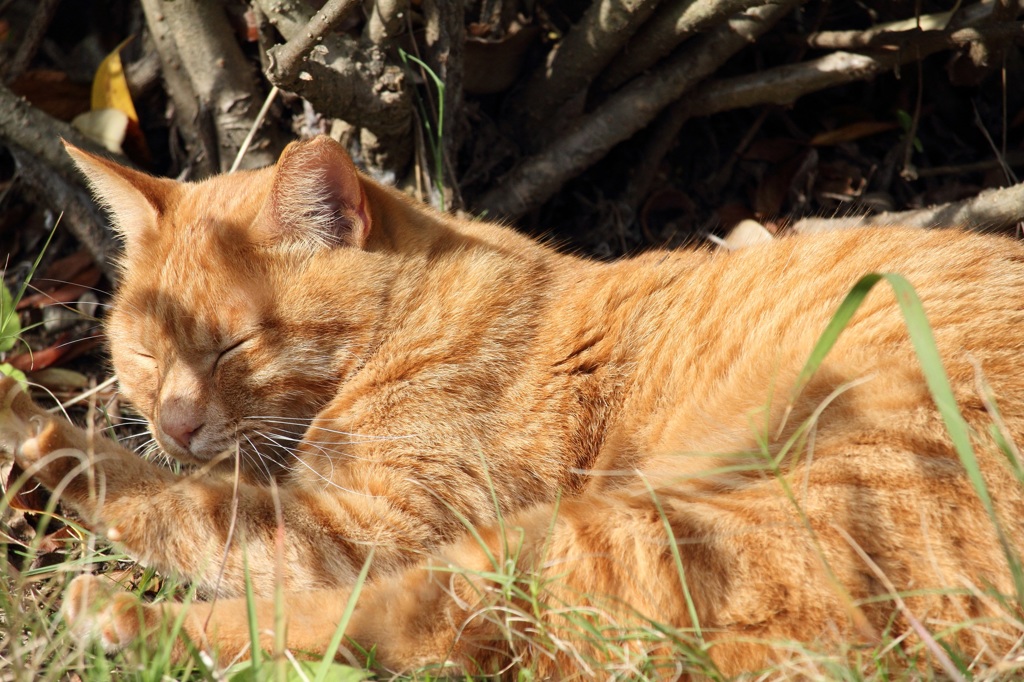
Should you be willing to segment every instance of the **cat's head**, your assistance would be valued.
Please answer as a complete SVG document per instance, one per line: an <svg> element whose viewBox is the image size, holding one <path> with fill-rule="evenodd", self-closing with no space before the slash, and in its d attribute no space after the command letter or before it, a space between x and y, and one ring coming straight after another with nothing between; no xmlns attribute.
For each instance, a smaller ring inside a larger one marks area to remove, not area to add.
<svg viewBox="0 0 1024 682"><path fill-rule="evenodd" d="M268 473L288 465L288 447L294 447L311 419L335 393L342 376L357 362L373 316L368 277L339 278L337 255L370 258L362 252L372 221L360 175L341 146L326 137L288 146L276 167L217 176L195 184L149 176L68 145L68 150L105 207L124 243L119 289L106 325L114 365L123 393L145 417L157 442L169 455L188 463L202 463L240 451L251 474Z"/></svg>

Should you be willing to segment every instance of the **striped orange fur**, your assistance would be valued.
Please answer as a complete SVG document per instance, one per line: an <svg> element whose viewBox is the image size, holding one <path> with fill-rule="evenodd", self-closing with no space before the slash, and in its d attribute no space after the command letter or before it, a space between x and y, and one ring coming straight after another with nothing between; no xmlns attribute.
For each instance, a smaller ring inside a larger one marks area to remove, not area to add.
<svg viewBox="0 0 1024 682"><path fill-rule="evenodd" d="M263 631L272 629L274 582L286 583L287 646L304 653L324 651L345 608L355 578L372 551L370 574L348 628L346 652L374 649L377 666L399 671L448 662L469 673L509 671L524 665L553 678L626 667L643 655L659 676L678 674L680 641L690 641L726 676L783 663L798 641L834 651L895 637L901 665L933 665L916 623L937 634L956 622L985 623L944 633L946 641L983 660L996 661L1021 634L1020 612L990 596L1015 593L1007 559L929 395L892 292L877 286L783 422L796 377L841 299L865 272L888 271L904 274L921 296L1003 526L1015 551L1024 537L1024 492L991 436L989 406L979 389L981 377L993 391L1007 438L1024 443L1024 246L1008 239L949 230L878 229L787 238L731 254L703 251L656 252L612 263L598 263L555 251L502 226L441 215L359 175L340 145L320 138L288 147L277 167L184 184L153 178L69 147L124 237L123 277L107 327L122 392L147 419L164 452L196 468L180 478L40 411L8 382L2 386L4 447L42 482L144 563L185 576L219 599L190 607L183 622L186 637L228 660L249 645L243 557L247 555ZM158 628L181 607L165 603L137 609L134 597L110 594L98 577L73 581L64 608L69 619L116 649ZM283 520L283 561L278 561L276 502ZM809 436L787 452L782 445L810 423Z"/></svg>

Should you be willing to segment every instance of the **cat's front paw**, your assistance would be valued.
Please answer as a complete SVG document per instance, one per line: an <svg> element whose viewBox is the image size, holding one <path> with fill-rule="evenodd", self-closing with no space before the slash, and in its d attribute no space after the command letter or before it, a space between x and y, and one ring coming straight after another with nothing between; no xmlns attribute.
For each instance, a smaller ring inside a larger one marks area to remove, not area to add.
<svg viewBox="0 0 1024 682"><path fill-rule="evenodd" d="M0 382L0 452L8 459L17 458L26 442L37 438L52 416L34 404L26 392L16 380L5 376Z"/></svg>
<svg viewBox="0 0 1024 682"><path fill-rule="evenodd" d="M107 653L116 653L141 637L146 607L135 594L118 590L105 577L86 574L76 577L69 585L65 593L62 609L63 616L71 634L83 643L98 642Z"/></svg>
<svg viewBox="0 0 1024 682"><path fill-rule="evenodd" d="M52 414L36 404L15 380L6 377L0 380L0 451L3 459L12 460L48 487L58 484L66 472L87 459L85 453L88 441L86 434L59 415ZM70 458L76 462L65 461L54 467L54 460Z"/></svg>

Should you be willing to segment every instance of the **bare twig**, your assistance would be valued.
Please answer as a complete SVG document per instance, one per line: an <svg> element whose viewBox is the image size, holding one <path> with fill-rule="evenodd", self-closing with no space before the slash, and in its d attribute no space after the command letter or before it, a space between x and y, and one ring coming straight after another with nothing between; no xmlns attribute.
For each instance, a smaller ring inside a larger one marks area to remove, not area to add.
<svg viewBox="0 0 1024 682"><path fill-rule="evenodd" d="M158 0L140 0L147 17L151 12L153 17L147 21L149 31L152 36L162 65L160 70L167 88L167 93L175 108L174 115L176 127L192 157L190 170L194 177L205 177L219 170L216 138L209 121L209 115L201 106L179 55L179 47L170 26L159 10L163 3Z"/></svg>
<svg viewBox="0 0 1024 682"><path fill-rule="evenodd" d="M619 54L599 80L598 88L605 91L613 90L638 74L650 68L686 39L752 7L763 4L763 0L673 0L661 6L655 14L629 42L628 48Z"/></svg>
<svg viewBox="0 0 1024 682"><path fill-rule="evenodd" d="M23 73L36 53L56 12L60 0L40 0L35 13L16 52L4 70L4 82L10 83Z"/></svg>
<svg viewBox="0 0 1024 682"><path fill-rule="evenodd" d="M581 172L601 158L616 144L630 137L646 125L667 105L717 69L720 65L766 30L798 4L799 0L784 0L756 8L729 20L668 60L656 70L631 82L590 115L582 118L574 128L543 151L521 163L493 190L483 196L478 207L493 216L516 217L536 207L555 194L565 181Z"/></svg>
<svg viewBox="0 0 1024 682"><path fill-rule="evenodd" d="M147 32L143 39L142 55L135 61L124 64L125 76L133 101L141 101L156 87L160 86L161 62L153 40L152 34Z"/></svg>
<svg viewBox="0 0 1024 682"><path fill-rule="evenodd" d="M807 94L858 80L866 80L899 66L951 47L959 46L965 31L976 32L994 43L1018 36L1024 38L1024 31L1018 23L957 31L913 32L918 42L905 43L912 48L892 53L869 55L844 52L836 52L817 59L779 67L739 77L708 82L695 89L688 97L677 102L661 116L658 127L648 145L652 152L649 159L631 180L624 198L632 204L640 200L649 187L661 157L657 150L668 150L687 120L699 116L705 116L724 111L766 104L788 105ZM928 174L926 170L918 170L920 176Z"/></svg>
<svg viewBox="0 0 1024 682"><path fill-rule="evenodd" d="M858 50L874 48L888 49L894 51L916 48L937 50L942 48L965 47L988 41L1005 42L1006 40L1020 37L1021 24L1017 22L994 22L990 24L951 30L922 30L917 28L900 31L879 32L875 31L837 31L816 33L808 37L808 45L815 48Z"/></svg>
<svg viewBox="0 0 1024 682"><path fill-rule="evenodd" d="M231 29L220 4L194 0L178 0L169 3L158 0L141 0L147 22L156 39L170 93L177 109L177 123L187 132L186 139L199 145L208 156L212 168L226 171L255 121L260 103L264 98ZM263 130L245 158L244 167L257 167L274 163L285 141L269 130Z"/></svg>
<svg viewBox="0 0 1024 682"><path fill-rule="evenodd" d="M360 4L355 0L329 0L326 4L314 15L309 20L304 30L296 33L284 44L273 47L268 52L271 62L269 71L272 81L276 83L291 83L297 78L304 62L312 50L323 38L326 33Z"/></svg>
<svg viewBox="0 0 1024 682"><path fill-rule="evenodd" d="M899 66L946 49L958 48L971 39L997 41L1024 40L1024 23L1014 22L1005 24L951 31L914 31L914 40L905 35L904 43L909 49L868 55L846 52L836 52L817 59L779 67L739 77L708 82L692 93L685 104L688 116L703 116L723 111L769 103L787 105L806 94L846 83L868 79Z"/></svg>
<svg viewBox="0 0 1024 682"><path fill-rule="evenodd" d="M900 63L900 55L871 56L845 52L835 52L819 59L782 66L745 76L709 82L693 93L684 106L689 116L709 115L723 111L763 104L774 104L787 105L806 94L842 84L868 79L890 70Z"/></svg>
<svg viewBox="0 0 1024 682"><path fill-rule="evenodd" d="M619 54L622 47L653 11L657 4L656 0L594 0L579 22L573 26L562 41L555 45L548 55L546 62L537 69L527 83L517 105L524 133L535 142L544 138L539 131L551 131L547 123L563 104L587 89L601 70Z"/></svg>
<svg viewBox="0 0 1024 682"><path fill-rule="evenodd" d="M972 198L926 208L900 212L889 212L866 216L855 216L826 219L822 218L806 218L796 222L791 229L802 233L863 227L899 225L924 228L933 227L955 226L978 231L994 231L1007 229L1024 219L1024 183L1004 188L984 191Z"/></svg>
<svg viewBox="0 0 1024 682"><path fill-rule="evenodd" d="M980 160L975 162L919 168L917 172L919 178L937 177L944 175L955 175L962 176L970 173L985 172L993 170L1003 170L1005 175L1007 169L1024 166L1024 150L1016 150L1002 154L997 158Z"/></svg>
<svg viewBox="0 0 1024 682"><path fill-rule="evenodd" d="M258 129L262 124L272 104L279 93L279 89L275 86L273 86L267 96L248 134L244 140L228 172L237 171Z"/></svg>

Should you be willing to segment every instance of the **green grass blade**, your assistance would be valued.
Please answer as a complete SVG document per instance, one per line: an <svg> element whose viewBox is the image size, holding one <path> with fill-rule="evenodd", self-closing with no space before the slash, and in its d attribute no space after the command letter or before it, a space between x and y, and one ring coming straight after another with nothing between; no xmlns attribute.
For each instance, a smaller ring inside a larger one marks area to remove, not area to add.
<svg viewBox="0 0 1024 682"><path fill-rule="evenodd" d="M248 561L248 553L243 550L243 567L245 583L245 593L248 625L251 644L251 659L253 668L257 669L261 666L262 650L259 644L259 638L258 621L256 613L256 600L252 583Z"/></svg>
<svg viewBox="0 0 1024 682"><path fill-rule="evenodd" d="M880 281L885 280L893 289L928 388L966 473L994 527L1014 577L1018 598L1024 598L1024 574L1019 559L1008 542L981 472L971 441L970 429L959 410L921 301L911 284L903 276L893 273L870 273L861 278L842 302L816 344L797 379L786 417L796 398L816 372L871 289Z"/></svg>
<svg viewBox="0 0 1024 682"><path fill-rule="evenodd" d="M354 610L363 586L367 578L374 554L374 550L372 546L366 558L352 590L341 619L336 627L325 653L317 668L313 682L324 682L334 663L335 657Z"/></svg>
<svg viewBox="0 0 1024 682"><path fill-rule="evenodd" d="M428 75L435 85L438 97L437 126L436 134L429 138L435 167L435 181L439 192L440 210L445 213L446 209L444 194L444 148L443 144L444 134L444 112L445 84L427 64L416 56L410 54L399 48L399 53L402 60L407 64L411 61L420 67ZM424 114L424 125L430 130L429 120Z"/></svg>
<svg viewBox="0 0 1024 682"><path fill-rule="evenodd" d="M656 492L647 479L643 478L644 483L648 490L661 519L668 538L669 545L683 591L688 613L691 619L694 632L699 641L703 641L703 636L695 605L689 587L685 569L675 534Z"/></svg>

